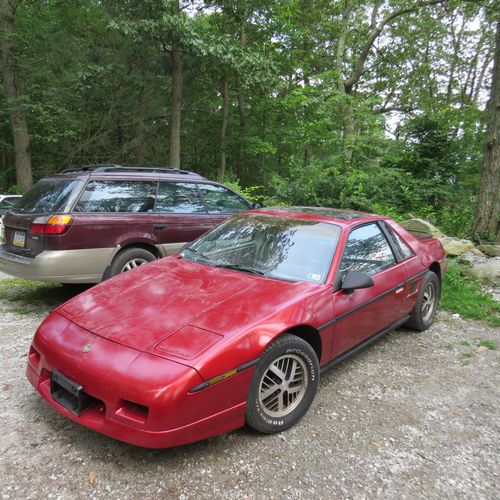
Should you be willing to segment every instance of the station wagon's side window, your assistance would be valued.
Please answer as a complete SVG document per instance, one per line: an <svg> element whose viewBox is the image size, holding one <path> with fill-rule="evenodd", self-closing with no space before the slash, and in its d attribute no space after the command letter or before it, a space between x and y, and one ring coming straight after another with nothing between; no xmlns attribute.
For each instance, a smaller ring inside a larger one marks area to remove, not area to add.
<svg viewBox="0 0 500 500"><path fill-rule="evenodd" d="M91 180L88 183L74 210L78 212L104 212L127 213L137 213L146 212L153 208L156 183L141 181L111 180Z"/></svg>
<svg viewBox="0 0 500 500"><path fill-rule="evenodd" d="M414 255L412 251L408 246L397 233L396 234L388 224L384 223L384 226L389 236L394 244L399 250L404 261Z"/></svg>
<svg viewBox="0 0 500 500"><path fill-rule="evenodd" d="M200 191L201 191L207 205L209 213L214 214L221 214L236 213L250 208L247 203L234 193L221 186L206 184L199 184Z"/></svg>
<svg viewBox="0 0 500 500"><path fill-rule="evenodd" d="M351 231L348 238L340 266L340 271L344 274L348 271L357 271L372 275L395 264L396 262L394 255L385 237L377 224L367 224Z"/></svg>
<svg viewBox="0 0 500 500"><path fill-rule="evenodd" d="M154 212L165 213L181 213L185 214L196 213L207 213L199 194L196 184L192 183L170 182L160 182L155 208Z"/></svg>

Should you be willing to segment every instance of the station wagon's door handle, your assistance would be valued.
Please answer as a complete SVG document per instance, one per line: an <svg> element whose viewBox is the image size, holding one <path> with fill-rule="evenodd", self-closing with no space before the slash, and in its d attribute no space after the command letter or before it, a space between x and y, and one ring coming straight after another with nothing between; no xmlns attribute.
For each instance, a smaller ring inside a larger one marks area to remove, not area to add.
<svg viewBox="0 0 500 500"><path fill-rule="evenodd" d="M163 230L167 228L167 225L165 224L155 224L154 226L153 224L153 229L158 230Z"/></svg>

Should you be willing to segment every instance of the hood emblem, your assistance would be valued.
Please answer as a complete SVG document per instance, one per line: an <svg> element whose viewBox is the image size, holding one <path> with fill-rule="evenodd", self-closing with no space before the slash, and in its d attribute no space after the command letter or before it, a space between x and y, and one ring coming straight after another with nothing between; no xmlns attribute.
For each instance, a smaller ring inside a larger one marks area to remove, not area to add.
<svg viewBox="0 0 500 500"><path fill-rule="evenodd" d="M92 349L93 345L94 344L88 343L90 344L86 344L83 348L82 351L85 353L89 352Z"/></svg>

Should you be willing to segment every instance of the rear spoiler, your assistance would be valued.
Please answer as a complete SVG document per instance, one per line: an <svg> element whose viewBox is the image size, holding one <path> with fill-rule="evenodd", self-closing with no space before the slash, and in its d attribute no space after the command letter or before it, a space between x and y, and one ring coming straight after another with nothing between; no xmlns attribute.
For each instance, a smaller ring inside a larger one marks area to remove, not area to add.
<svg viewBox="0 0 500 500"><path fill-rule="evenodd" d="M411 229L405 228L408 232L418 239L426 239L433 238L433 235L429 232L422 230Z"/></svg>

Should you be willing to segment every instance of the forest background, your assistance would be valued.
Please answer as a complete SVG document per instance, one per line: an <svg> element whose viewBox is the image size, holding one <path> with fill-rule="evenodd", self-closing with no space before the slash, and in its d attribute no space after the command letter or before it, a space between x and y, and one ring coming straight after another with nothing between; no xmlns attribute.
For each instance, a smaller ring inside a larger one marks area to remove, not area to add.
<svg viewBox="0 0 500 500"><path fill-rule="evenodd" d="M40 177L70 167L98 163L117 163L176 166L231 184L253 200L271 204L322 205L370 211L402 218L412 215L429 219L449 234L491 241L499 239L500 103L500 8L498 0L233 0L214 2L167 0L0 0L1 77L4 85L0 91L0 192L22 192Z"/></svg>

